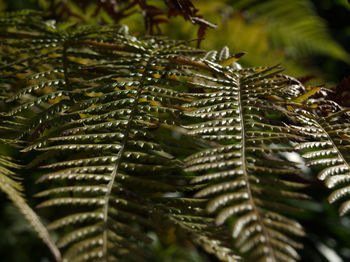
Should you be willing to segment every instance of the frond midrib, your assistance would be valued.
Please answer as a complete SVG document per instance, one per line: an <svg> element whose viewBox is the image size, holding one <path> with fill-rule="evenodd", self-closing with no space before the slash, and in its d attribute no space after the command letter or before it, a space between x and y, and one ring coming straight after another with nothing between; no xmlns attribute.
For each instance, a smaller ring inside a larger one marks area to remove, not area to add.
<svg viewBox="0 0 350 262"><path fill-rule="evenodd" d="M242 103L241 94L241 90L240 77L238 77L237 82L239 90L238 95L239 112L241 131L241 138L242 136L241 143L241 154L243 174L244 179L248 196L249 202L251 206L253 211L256 215L257 220L261 227L261 230L264 237L265 237L269 251L268 253L273 256L269 258L273 259L272 260L271 262L277 262L277 260L275 256L274 255L274 250L271 245L269 235L265 227L265 225L260 215L260 213L254 201L254 199L252 191L250 186L251 180L250 182L249 176L247 172L246 159L246 147L245 140L246 136L244 119Z"/></svg>
<svg viewBox="0 0 350 262"><path fill-rule="evenodd" d="M103 240L102 251L103 249L103 257L104 261L108 262L108 219L109 205L109 201L116 176L117 176L119 166L122 160L123 155L126 149L126 145L129 138L129 133L131 129L135 115L137 114L138 106L147 74L148 74L148 70L149 66L152 61L152 52L147 58L144 72L140 81L137 91L134 103L131 110L124 133L124 137L121 143L121 147L117 155L117 159L115 163L114 168L111 174L111 179L107 186L107 191L104 197L105 203L103 209L103 214L104 218L103 221L104 225Z"/></svg>

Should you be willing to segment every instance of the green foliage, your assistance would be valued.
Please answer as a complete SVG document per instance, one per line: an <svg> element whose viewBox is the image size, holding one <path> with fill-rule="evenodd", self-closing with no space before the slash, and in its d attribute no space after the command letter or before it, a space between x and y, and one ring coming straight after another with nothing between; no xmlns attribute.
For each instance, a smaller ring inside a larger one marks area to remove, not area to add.
<svg viewBox="0 0 350 262"><path fill-rule="evenodd" d="M348 110L342 108L334 101L310 97L319 89L305 88L298 80L283 74L279 66L269 67L243 68L235 62L242 54L230 55L227 48L205 54L184 42L170 40L163 37L135 37L128 34L124 26L90 26L62 28L44 20L38 12L25 11L3 15L0 20L1 54L1 111L0 134L3 142L15 148L13 155L19 158L21 166L13 165L8 156L2 156L0 178L6 182L1 188L26 216L60 262L60 256L32 210L27 206L18 192L20 185L12 179L13 174L9 169L16 168L18 175L34 174L42 190L35 195L42 200L38 207L56 210L49 216L50 224L46 227L60 235L56 245L63 251L63 261L155 261L149 246L152 234L157 233L160 239L170 233L176 241L185 245L199 247L223 261L297 261L300 257L297 250L302 248L303 227L298 220L300 200L308 199L306 186L313 181L305 178L297 164L287 158L286 153L304 149L303 156L310 160L309 165L328 165L319 175L333 191L329 201L346 198L349 191L349 160L346 152L349 142ZM344 214L349 210L349 202L344 200L339 213Z"/></svg>
<svg viewBox="0 0 350 262"><path fill-rule="evenodd" d="M349 64L349 53L345 50L346 45L341 46L330 33L330 29L326 22L315 12L315 5L309 0L285 1L282 5L280 1L270 0L266 1L238 0L214 1L202 0L200 1L193 1L206 19L219 26L214 30L207 30L206 41L203 41L202 46L207 49L219 49L226 45L236 52L246 51L250 54L240 60L243 65L248 66L283 64L287 73L299 78L308 75L317 76L323 82L326 77L331 78L326 70L320 70L323 65L318 64L319 60L314 57L333 57L337 62L342 61ZM195 37L196 28L188 24L183 24L181 19L169 21L166 33L174 38L190 39Z"/></svg>
<svg viewBox="0 0 350 262"><path fill-rule="evenodd" d="M232 7L251 13L252 20L267 20L268 24L267 29L274 44L278 46L285 46L291 48L290 53L295 52L296 58L304 54L319 53L331 56L345 61L349 64L350 60L349 54L335 41L331 38L325 23L320 17L316 15L312 2L307 0L285 1L282 6L279 1L274 0L262 1L249 1L242 0L238 1L231 1Z"/></svg>

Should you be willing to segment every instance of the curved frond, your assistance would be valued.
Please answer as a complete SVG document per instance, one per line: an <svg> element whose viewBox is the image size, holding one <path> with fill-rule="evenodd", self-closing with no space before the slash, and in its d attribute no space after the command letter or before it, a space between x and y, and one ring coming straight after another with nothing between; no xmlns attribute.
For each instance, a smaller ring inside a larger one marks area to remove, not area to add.
<svg viewBox="0 0 350 262"><path fill-rule="evenodd" d="M300 86L292 84L281 75L278 67L266 68L239 69L221 66L209 60L203 60L215 73L215 77L199 77L203 87L200 93L191 93L195 100L183 106L189 109L184 113L193 119L194 124L187 125L188 134L197 138L199 143L203 145L201 150L185 159L186 172L194 172L196 177L192 179L192 183L200 184L204 187L196 193L196 197L208 199L207 211L215 214L217 226L227 222L233 225L231 233L235 241L235 245L242 254L247 254L249 261L295 261L300 258L296 250L301 247L298 241L293 239L296 236L303 236L304 232L300 224L284 215L298 211L288 203L287 199L303 199L308 197L304 194L295 191L305 185L293 181L299 172L294 163L290 162L283 158L282 153L290 151L289 141L297 141L303 138L296 131L285 125L281 125L282 121L274 121L274 118L284 118L290 114L281 107L278 107L276 101L283 101L289 93L296 94L300 93Z"/></svg>
<svg viewBox="0 0 350 262"><path fill-rule="evenodd" d="M327 187L333 190L331 194L328 198L328 202L342 201L339 210L340 215L347 214L350 210L349 190L350 174L349 150L350 146L350 132L349 109L344 109L324 117L318 117L311 113L304 111L298 116L299 121L304 125L300 127L295 127L299 132L313 140L298 144L295 148L303 152L302 156L307 160L306 164L310 166L316 166L322 169L318 174L318 178L323 181Z"/></svg>
<svg viewBox="0 0 350 262"><path fill-rule="evenodd" d="M14 163L13 160L6 156L0 155L0 190L7 194L8 198L16 205L21 213L22 213L38 235L49 248L54 256L56 261L61 261L61 256L60 252L56 246L51 239L49 233L36 214L32 209L26 202L24 198L23 198L21 185L15 173L10 169L17 169L21 167Z"/></svg>

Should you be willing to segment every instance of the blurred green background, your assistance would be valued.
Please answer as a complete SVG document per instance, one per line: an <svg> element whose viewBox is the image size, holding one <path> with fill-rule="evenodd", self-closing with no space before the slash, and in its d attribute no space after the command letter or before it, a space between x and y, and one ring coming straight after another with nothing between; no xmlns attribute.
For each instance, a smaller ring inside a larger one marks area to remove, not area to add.
<svg viewBox="0 0 350 262"><path fill-rule="evenodd" d="M350 5L347 0L267 0L263 1L253 0L194 0L193 3L206 20L218 25L218 29L208 29L200 47L206 50L219 49L227 45L233 53L248 52L240 61L244 66L262 66L280 64L286 69L286 73L299 78L313 77L309 84L324 84L330 88L350 74ZM312 193L314 199L299 204L307 210L298 217L307 230L308 237L304 239L303 261L329 261L333 262L350 261L350 221L348 217L338 218L336 208L326 203L327 190L316 186ZM22 217L2 193L0 199L0 260L12 262L41 262L52 261L50 254L36 237ZM190 246L180 246L172 236L171 232L167 232L163 239L158 239L154 234L150 234L155 240L151 247L154 252L153 261L166 262L208 262L217 260ZM198 27L180 17L170 18L168 24L162 25L163 34L175 39L193 39L197 37ZM50 1L42 0L0 0L0 11L15 11L23 9L45 9ZM94 24L99 19L92 16L94 10L93 6L82 11L73 1L66 1L81 18L71 17L70 24L83 23ZM122 20L121 23L128 25L131 33L138 34L145 33L142 16L139 11ZM30 195L38 191L32 176L24 177L25 194ZM149 2L164 9L164 3L160 0L150 0ZM35 199L28 204L35 206Z"/></svg>

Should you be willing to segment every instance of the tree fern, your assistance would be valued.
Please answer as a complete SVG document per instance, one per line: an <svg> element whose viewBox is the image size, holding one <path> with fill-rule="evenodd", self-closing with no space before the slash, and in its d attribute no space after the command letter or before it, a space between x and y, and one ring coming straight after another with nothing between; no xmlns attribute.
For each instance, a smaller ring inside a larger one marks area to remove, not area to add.
<svg viewBox="0 0 350 262"><path fill-rule="evenodd" d="M316 150L304 153L304 157L319 158L329 154L333 157L313 160L310 164L327 163L334 168L325 172L333 178L333 184L347 182L346 169L337 165L348 165L345 152L348 144L346 110L321 118L311 111L316 107L304 101L315 92L306 91L299 81L283 74L280 67L243 68L235 62L243 53L230 56L227 47L219 53L213 51L206 54L181 42L159 37L136 37L128 35L124 27L114 26L91 26L63 29L43 20L40 14L28 11L4 15L0 20L2 85L1 98L1 138L3 142L20 148L21 164L26 166L17 171L34 174L43 189L35 195L41 199L39 208L56 208L47 229L56 230L59 236L57 246L63 250L63 261L153 261L147 245L151 240L147 233L174 229L178 238L188 240L224 261L295 261L299 259L298 249L302 247L299 237L304 236L303 228L292 216L301 210L290 201L309 198L301 190L305 187L297 164L285 158L285 153L299 148ZM1 159L1 178L9 182L11 193L2 187L19 205L21 210L28 214L22 198L17 199L16 183L11 182L9 168L15 167L6 157ZM346 188L334 193L333 199L337 199L348 193ZM343 213L348 210L348 202L344 202ZM52 243L58 261L59 256Z"/></svg>

